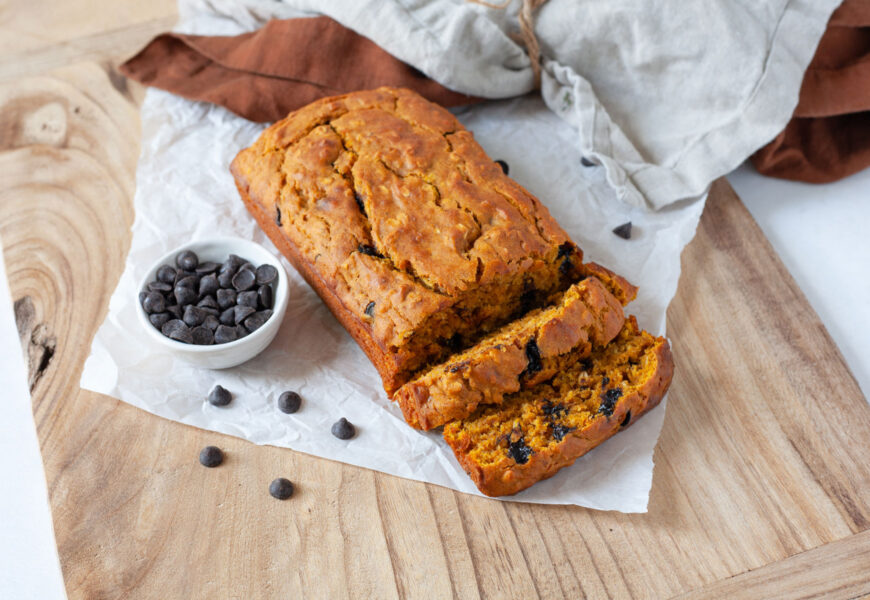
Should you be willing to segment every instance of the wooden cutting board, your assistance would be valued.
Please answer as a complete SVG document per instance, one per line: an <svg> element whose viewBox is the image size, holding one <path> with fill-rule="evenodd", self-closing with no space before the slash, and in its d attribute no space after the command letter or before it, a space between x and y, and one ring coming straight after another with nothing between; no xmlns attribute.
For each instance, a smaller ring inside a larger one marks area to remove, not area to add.
<svg viewBox="0 0 870 600"><path fill-rule="evenodd" d="M113 67L155 33L172 26L172 2L120 4L138 7L122 15L111 2L81 18L65 4L54 22L38 18L44 0L35 0L0 26L0 233L23 342L30 356L34 412L45 462L59 551L70 599L134 598L661 598L860 597L870 591L870 409L828 334L738 198L723 179L714 185L696 237L683 253L683 277L667 318L677 364L656 462L649 514L629 515L567 507L514 504L470 496L276 448L263 447L163 420L111 398L79 390L78 381L93 334L104 317L128 247L139 133L137 109L143 90L121 78ZM288 476L298 484L297 494L287 503L273 500L266 489L275 476ZM220 469L205 470L196 462L200 447L219 444L229 457Z"/></svg>

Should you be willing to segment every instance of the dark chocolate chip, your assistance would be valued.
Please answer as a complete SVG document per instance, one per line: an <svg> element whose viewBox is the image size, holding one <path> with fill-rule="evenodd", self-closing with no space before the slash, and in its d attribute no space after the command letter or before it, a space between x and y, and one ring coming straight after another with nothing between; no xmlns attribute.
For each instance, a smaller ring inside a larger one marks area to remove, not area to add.
<svg viewBox="0 0 870 600"><path fill-rule="evenodd" d="M230 392L220 385L216 385L208 396L208 402L215 406L226 406L232 401L232 395Z"/></svg>
<svg viewBox="0 0 870 600"><path fill-rule="evenodd" d="M147 294L142 303L145 312L150 314L164 312L166 308L166 304L164 296L158 292L152 291Z"/></svg>
<svg viewBox="0 0 870 600"><path fill-rule="evenodd" d="M610 381L609 377L606 377L606 376L602 378L601 385L603 387L607 386L610 382Z"/></svg>
<svg viewBox="0 0 870 600"><path fill-rule="evenodd" d="M180 286L176 286L174 293L175 299L179 306L183 307L191 304L199 298L197 291L189 287Z"/></svg>
<svg viewBox="0 0 870 600"><path fill-rule="evenodd" d="M537 290L531 282L527 282L524 290L520 297L520 310L523 315L541 304L543 299L543 292Z"/></svg>
<svg viewBox="0 0 870 600"><path fill-rule="evenodd" d="M240 268L232 278L232 287L238 291L244 291L248 290L254 286L256 282L256 276L254 271L248 269Z"/></svg>
<svg viewBox="0 0 870 600"><path fill-rule="evenodd" d="M278 397L278 408L283 412L289 414L295 413L299 410L301 403L301 396L297 393L293 391L285 391Z"/></svg>
<svg viewBox="0 0 870 600"><path fill-rule="evenodd" d="M254 290L247 291L238 293L236 301L238 305L247 306L256 309L258 302L258 292Z"/></svg>
<svg viewBox="0 0 870 600"><path fill-rule="evenodd" d="M195 274L190 275L185 275L179 278L175 285L175 288L182 287L187 287L193 289L198 289L199 281L199 277Z"/></svg>
<svg viewBox="0 0 870 600"><path fill-rule="evenodd" d="M568 409L561 403L557 403L555 404L548 400L544 400L542 404L542 412L546 415L552 417L557 417L567 412Z"/></svg>
<svg viewBox="0 0 870 600"><path fill-rule="evenodd" d="M378 252L376 248L370 245L362 244L358 244L358 252L371 256L378 258L383 258L383 255Z"/></svg>
<svg viewBox="0 0 870 600"><path fill-rule="evenodd" d="M559 273L563 276L567 277L572 275L573 269L573 264L569 257L565 257L562 261L559 266Z"/></svg>
<svg viewBox="0 0 870 600"><path fill-rule="evenodd" d="M197 267L199 262L196 254L192 250L187 250L180 253L176 257L176 265L181 268L187 271L193 271Z"/></svg>
<svg viewBox="0 0 870 600"><path fill-rule="evenodd" d="M203 308L217 309L219 306L214 296L210 295L205 295L197 304L198 307Z"/></svg>
<svg viewBox="0 0 870 600"><path fill-rule="evenodd" d="M171 285L174 284L176 275L176 270L169 265L164 264L159 267L156 273L156 279L161 282L166 283Z"/></svg>
<svg viewBox="0 0 870 600"><path fill-rule="evenodd" d="M234 326L237 333L237 337L240 339L245 337L249 335L249 331L245 328L243 324L239 324Z"/></svg>
<svg viewBox="0 0 870 600"><path fill-rule="evenodd" d="M235 327L229 327L225 325L218 325L214 333L214 342L217 344L229 343L238 339L238 334Z"/></svg>
<svg viewBox="0 0 870 600"><path fill-rule="evenodd" d="M204 309L191 305L185 307L183 318L184 323L189 327L195 327L201 325L204 321L208 313L206 313Z"/></svg>
<svg viewBox="0 0 870 600"><path fill-rule="evenodd" d="M346 418L343 417L332 425L331 432L333 435L339 439L346 440L350 439L355 436L356 431L354 425L349 422Z"/></svg>
<svg viewBox="0 0 870 600"><path fill-rule="evenodd" d="M223 463L224 455L220 448L213 446L207 446L202 449L199 455L199 461L204 467L213 468L218 466Z"/></svg>
<svg viewBox="0 0 870 600"><path fill-rule="evenodd" d="M138 297L140 305L143 306L143 310L144 308L144 303L145 299L148 295L148 292L144 291L140 291Z"/></svg>
<svg viewBox="0 0 870 600"><path fill-rule="evenodd" d="M219 320L222 324L227 326L231 326L235 325L235 306L231 306L223 311L219 316Z"/></svg>
<svg viewBox="0 0 870 600"><path fill-rule="evenodd" d="M239 267L238 271L245 270L249 270L255 274L256 270L252 263L246 261Z"/></svg>
<svg viewBox="0 0 870 600"><path fill-rule="evenodd" d="M614 234L623 239L627 240L631 238L632 228L632 224L630 221L618 226L612 230Z"/></svg>
<svg viewBox="0 0 870 600"><path fill-rule="evenodd" d="M374 310L376 305L374 301L370 301L366 306L364 310L364 312L367 316L372 317L374 316Z"/></svg>
<svg viewBox="0 0 870 600"><path fill-rule="evenodd" d="M276 205L276 211L275 222L279 227L282 226L282 216L281 212L280 207Z"/></svg>
<svg viewBox="0 0 870 600"><path fill-rule="evenodd" d="M273 291L271 285L261 285L257 291L260 308L269 309L273 308L274 300Z"/></svg>
<svg viewBox="0 0 870 600"><path fill-rule="evenodd" d="M358 207L363 216L367 217L367 212L365 208L364 200L359 194L355 192L354 197L355 195L355 200Z"/></svg>
<svg viewBox="0 0 870 600"><path fill-rule="evenodd" d="M278 270L272 265L268 264L263 264L256 268L256 281L257 285L263 285L271 283L277 279L278 275Z"/></svg>
<svg viewBox="0 0 870 600"><path fill-rule="evenodd" d="M531 338L527 343L525 347L525 353L528 363L526 368L523 374L531 375L542 370L543 366L541 360L540 351L537 345L535 338Z"/></svg>
<svg viewBox="0 0 870 600"><path fill-rule="evenodd" d="M255 309L248 306L240 305L236 305L233 310L234 310L234 323L238 325L244 321L247 318L255 313Z"/></svg>
<svg viewBox="0 0 870 600"><path fill-rule="evenodd" d="M191 343L192 341L189 327L181 320L177 319L172 319L163 324L161 331L164 335L172 339L186 343Z"/></svg>
<svg viewBox="0 0 870 600"><path fill-rule="evenodd" d="M596 163L585 157L581 157L581 164L586 167L589 167L596 166Z"/></svg>
<svg viewBox="0 0 870 600"><path fill-rule="evenodd" d="M217 317L213 315L208 315L203 322L202 326L207 328L211 331L215 331L220 324L220 323Z"/></svg>
<svg viewBox="0 0 870 600"><path fill-rule="evenodd" d="M174 305L167 306L166 310L176 319L181 319L183 315L182 309L178 304Z"/></svg>
<svg viewBox="0 0 870 600"><path fill-rule="evenodd" d="M149 316L149 320L153 326L159 330L165 323L173 318L173 315L169 312L163 312L159 313L154 313Z"/></svg>
<svg viewBox="0 0 870 600"><path fill-rule="evenodd" d="M262 311L256 312L244 320L244 325L246 329L252 333L264 325L268 319L272 316L272 310L267 309Z"/></svg>
<svg viewBox="0 0 870 600"><path fill-rule="evenodd" d="M558 251L557 258L561 258L572 255L576 248L574 244L570 242L566 241L560 245Z"/></svg>
<svg viewBox="0 0 870 600"><path fill-rule="evenodd" d="M288 499L293 495L294 489L293 483L285 478L277 478L269 485L269 492L271 496L279 500L284 500Z"/></svg>
<svg viewBox="0 0 870 600"><path fill-rule="evenodd" d="M157 292L163 294L173 291L173 287L171 284L160 281L152 281L147 285L147 289L152 292Z"/></svg>
<svg viewBox="0 0 870 600"><path fill-rule="evenodd" d="M499 159L494 161L501 167L501 168L504 174L507 175L509 174L509 166L507 162L503 160Z"/></svg>
<svg viewBox="0 0 870 600"><path fill-rule="evenodd" d="M200 309L208 315L212 315L216 317L220 315L220 311L219 308L204 307L200 307Z"/></svg>
<svg viewBox="0 0 870 600"><path fill-rule="evenodd" d="M219 286L224 289L228 289L232 287L232 279L235 274L235 271L226 271L219 274L218 279Z"/></svg>
<svg viewBox="0 0 870 600"><path fill-rule="evenodd" d="M462 349L463 343L462 336L458 333L454 333L451 337L446 340L444 344L452 353L457 353Z"/></svg>
<svg viewBox="0 0 870 600"><path fill-rule="evenodd" d="M219 288L219 283L216 276L214 273L203 276L199 283L199 294L201 297L215 293Z"/></svg>
<svg viewBox="0 0 870 600"><path fill-rule="evenodd" d="M220 308L225 309L234 306L236 303L237 291L230 289L217 289L216 295L217 303Z"/></svg>
<svg viewBox="0 0 870 600"><path fill-rule="evenodd" d="M227 260L222 264L221 268L221 272L224 272L224 270L229 270L234 273L244 264L248 262L244 259L234 254L230 254Z"/></svg>
<svg viewBox="0 0 870 600"><path fill-rule="evenodd" d="M204 326L199 326L191 329L191 335L194 345L210 345L214 343L214 335L211 329Z"/></svg>
<svg viewBox="0 0 870 600"><path fill-rule="evenodd" d="M628 410L626 413L624 418L620 426L622 428L626 427L630 424L631 420L631 410Z"/></svg>
<svg viewBox="0 0 870 600"><path fill-rule="evenodd" d="M195 269L195 272L202 275L214 273L220 268L220 264L211 261L207 261L198 265Z"/></svg>
<svg viewBox="0 0 870 600"><path fill-rule="evenodd" d="M576 429L577 428L567 426L560 424L551 423L551 428L553 436L557 441L561 441L567 434Z"/></svg>
<svg viewBox="0 0 870 600"><path fill-rule="evenodd" d="M613 414L616 402L622 396L623 392L621 388L613 388L605 391L601 397L601 403L599 407L598 412L608 417Z"/></svg>
<svg viewBox="0 0 870 600"><path fill-rule="evenodd" d="M508 456L514 460L519 464L524 464L528 462L529 458L533 451L530 447L525 444L523 436L515 441L510 442L508 448Z"/></svg>

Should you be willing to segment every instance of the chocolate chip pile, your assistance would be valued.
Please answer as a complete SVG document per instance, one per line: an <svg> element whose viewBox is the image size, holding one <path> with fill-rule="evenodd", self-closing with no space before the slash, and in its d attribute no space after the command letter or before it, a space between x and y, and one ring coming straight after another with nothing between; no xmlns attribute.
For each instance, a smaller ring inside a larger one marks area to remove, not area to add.
<svg viewBox="0 0 870 600"><path fill-rule="evenodd" d="M158 268L155 280L149 283L139 296L140 303L147 314L152 325L167 337L187 344L206 345L228 343L244 337L260 328L272 315L278 272L274 266L265 263L256 268L247 260L232 254L223 263L201 262L194 252L187 250L176 255L174 267L165 263Z"/></svg>

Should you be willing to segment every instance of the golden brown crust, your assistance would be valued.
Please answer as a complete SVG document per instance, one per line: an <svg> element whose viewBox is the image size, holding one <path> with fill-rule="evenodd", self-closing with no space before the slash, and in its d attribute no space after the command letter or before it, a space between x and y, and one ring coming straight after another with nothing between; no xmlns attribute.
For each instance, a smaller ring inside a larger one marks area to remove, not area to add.
<svg viewBox="0 0 870 600"><path fill-rule="evenodd" d="M549 478L561 469L572 464L575 460L631 423L658 404L666 393L672 379L674 365L668 342L663 338L656 338L654 344L646 352L646 360L654 367L640 386L636 386L614 403L611 415L595 414L583 428L565 433L561 441L530 453L526 462L521 464L505 455L501 459L483 463L472 451L479 442L465 431L462 424L458 422L445 427L444 437L453 450L456 458L475 483L481 492L489 496L502 496L516 493L543 479ZM636 326L633 316L627 323L626 327ZM630 412L630 423L624 422ZM555 404L559 399L551 399Z"/></svg>
<svg viewBox="0 0 870 600"><path fill-rule="evenodd" d="M401 387L394 395L407 422L414 427L426 430L441 426L449 421L466 418L480 405L501 403L504 395L552 378L561 366L560 357L571 351L574 360L588 356L592 349L608 344L622 329L624 316L621 305L597 278L590 277L574 285L563 294L558 304L533 312L493 333L465 352L453 355L445 362L425 372ZM537 361L530 372L529 345L531 341Z"/></svg>
<svg viewBox="0 0 870 600"><path fill-rule="evenodd" d="M459 122L447 111L406 90L384 88L323 99L301 109L267 129L253 146L240 152L230 167L245 204L272 240L304 276L374 361L390 394L426 362L443 357L456 342L465 345L516 316L530 287L544 297L568 286L566 265L579 264L583 256L536 198L503 174Z"/></svg>

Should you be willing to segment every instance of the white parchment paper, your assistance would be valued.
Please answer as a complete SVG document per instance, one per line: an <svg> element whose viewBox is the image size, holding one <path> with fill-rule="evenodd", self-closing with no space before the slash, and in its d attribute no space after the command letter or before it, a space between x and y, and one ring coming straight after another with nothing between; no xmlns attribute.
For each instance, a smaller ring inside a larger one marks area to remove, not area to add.
<svg viewBox="0 0 870 600"><path fill-rule="evenodd" d="M81 387L112 396L163 417L259 443L275 445L469 493L478 493L438 433L422 433L407 427L398 409L385 397L378 374L355 343L291 266L284 262L291 277L289 307L279 335L264 353L240 367L221 371L199 369L173 359L149 341L136 318L137 283L157 257L192 239L229 234L255 240L278 254L243 207L227 168L235 153L254 141L263 127L244 120L219 107L191 102L161 91L149 90L142 108L142 152L138 169L132 244L121 279L111 299L108 316L97 333L81 379ZM619 202L605 180L602 167L582 167L575 131L547 108L539 98L527 97L461 109L456 113L492 157L508 161L511 176L541 198L589 258L610 267L641 287L639 297L629 308L647 330L664 333L665 310L678 284L680 251L693 236L704 200L688 201L655 213ZM641 513L646 510L653 469L652 455L665 413L663 405L553 477L507 500L580 505L599 509ZM276 408L277 395L286 390L296 390L305 398L300 412L286 416ZM210 389L218 383L235 393L231 406L219 409L203 401ZM331 435L330 426L344 416L358 427L357 437L342 442ZM611 233L612 228L628 220L634 223L633 238L627 242Z"/></svg>

